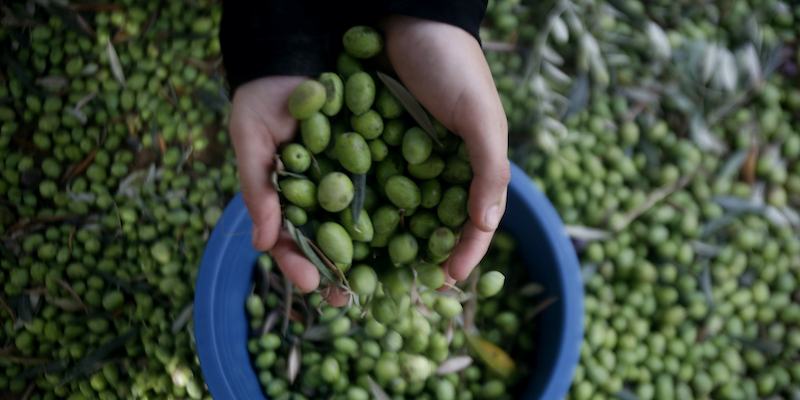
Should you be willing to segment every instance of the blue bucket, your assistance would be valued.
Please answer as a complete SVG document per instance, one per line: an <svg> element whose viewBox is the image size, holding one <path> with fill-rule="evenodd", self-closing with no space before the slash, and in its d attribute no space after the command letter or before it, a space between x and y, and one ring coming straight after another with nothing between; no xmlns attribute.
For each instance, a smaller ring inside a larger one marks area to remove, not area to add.
<svg viewBox="0 0 800 400"><path fill-rule="evenodd" d="M559 299L541 314L540 342L548 345L538 347L532 378L524 394L524 400L562 400L569 390L578 361L583 336L584 296L578 261L572 244L557 213L549 201L522 170L512 163L506 214L500 226L518 238L522 254L532 280L545 285L547 297L554 296ZM253 269L260 254L251 244L252 222L240 193L229 204L212 234L204 252L196 288L194 314L196 345L202 372L214 400L266 400L247 352L248 324L244 304L252 283Z"/></svg>

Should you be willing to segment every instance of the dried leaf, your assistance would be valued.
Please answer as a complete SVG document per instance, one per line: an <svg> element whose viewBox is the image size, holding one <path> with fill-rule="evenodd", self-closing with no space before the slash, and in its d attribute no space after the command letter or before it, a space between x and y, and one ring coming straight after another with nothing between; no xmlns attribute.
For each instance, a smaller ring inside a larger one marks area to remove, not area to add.
<svg viewBox="0 0 800 400"><path fill-rule="evenodd" d="M440 364L436 372L436 376L443 376L452 373L459 372L463 370L472 365L473 361L472 357L466 356L458 356L448 359Z"/></svg>
<svg viewBox="0 0 800 400"><path fill-rule="evenodd" d="M54 278L55 282L65 289L77 302L83 309L86 313L87 314L89 314L88 308L86 307L80 298L77 294L71 287L68 283L64 281L59 278Z"/></svg>
<svg viewBox="0 0 800 400"><path fill-rule="evenodd" d="M64 176L62 178L62 182L73 178L80 174L90 165L94 158L99 148L94 147L92 151L86 156L86 158L74 167L66 171Z"/></svg>
<svg viewBox="0 0 800 400"><path fill-rule="evenodd" d="M38 85L57 89L68 85L69 82L66 77L60 76L48 76L46 77L39 78L34 82Z"/></svg>
<svg viewBox="0 0 800 400"><path fill-rule="evenodd" d="M614 232L618 232L629 224L657 203L676 191L681 189L687 185L694 175L687 175L678 180L677 182L665 184L649 194L643 204L630 212L618 223L612 229Z"/></svg>
<svg viewBox="0 0 800 400"><path fill-rule="evenodd" d="M106 45L106 49L108 54L109 60L110 65L114 76L124 89L126 86L126 80L117 53L112 44L110 38L107 38Z"/></svg>
<svg viewBox="0 0 800 400"><path fill-rule="evenodd" d="M423 107L403 85L389 76L381 72L376 73L381 80L398 100L402 103L404 107L419 125L424 130L429 134L434 142L441 147L442 145L435 130L434 126Z"/></svg>
<svg viewBox="0 0 800 400"><path fill-rule="evenodd" d="M376 383L375 383L373 379L369 375L367 376L369 383L370 391L374 397L378 400L392 400L390 396Z"/></svg>
<svg viewBox="0 0 800 400"><path fill-rule="evenodd" d="M548 307L557 301L559 297L549 297L539 303L525 315L524 320L529 321L533 320L534 318Z"/></svg>
<svg viewBox="0 0 800 400"><path fill-rule="evenodd" d="M193 314L193 310L194 304L192 302L184 308L174 322L172 326L171 331L173 335L178 333L188 322L191 318Z"/></svg>
<svg viewBox="0 0 800 400"><path fill-rule="evenodd" d="M81 30L93 39L97 39L97 35L95 31L87 21L78 13L74 11L73 15L77 24Z"/></svg>
<svg viewBox="0 0 800 400"><path fill-rule="evenodd" d="M733 154L726 160L724 165L720 169L720 171L717 176L718 179L730 179L735 177L747 160L749 151L747 150L740 150Z"/></svg>
<svg viewBox="0 0 800 400"><path fill-rule="evenodd" d="M604 241L613 238L613 233L603 230L584 226L572 225L565 225L566 232L571 238L586 241Z"/></svg>
<svg viewBox="0 0 800 400"><path fill-rule="evenodd" d="M89 353L76 363L74 367L70 371L66 373L64 377L56 386L62 386L88 374L93 369L94 365L106 359L112 352L125 345L127 341L131 339L137 335L139 331L139 327L135 327L121 336L106 342L98 347L93 351Z"/></svg>
<svg viewBox="0 0 800 400"><path fill-rule="evenodd" d="M78 302L73 299L59 298L52 298L50 299L46 299L47 303L64 310L73 312L82 310L84 308L83 304Z"/></svg>
<svg viewBox="0 0 800 400"><path fill-rule="evenodd" d="M516 368L516 364L514 362L505 351L475 334L468 331L465 334L467 343L470 351L475 354L476 358L485 365L489 371L497 375L500 379L504 380L509 378Z"/></svg>
<svg viewBox="0 0 800 400"><path fill-rule="evenodd" d="M301 364L301 353L300 342L296 341L292 346L287 361L288 379L290 386L294 382L299 372Z"/></svg>

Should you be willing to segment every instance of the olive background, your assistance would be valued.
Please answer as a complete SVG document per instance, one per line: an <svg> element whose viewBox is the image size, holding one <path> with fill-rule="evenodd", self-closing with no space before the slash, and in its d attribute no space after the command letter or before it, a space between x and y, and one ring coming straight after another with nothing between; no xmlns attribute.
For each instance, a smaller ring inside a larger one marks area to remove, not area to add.
<svg viewBox="0 0 800 400"><path fill-rule="evenodd" d="M738 0L711 3L622 0L516 1L492 0L480 36L509 120L510 156L551 199L569 229L582 262L586 295L586 338L569 399L795 399L800 391L800 243L799 239L800 155L797 29L800 8L786 1ZM194 282L205 242L239 183L226 129L228 105L217 37L221 10L220 2L127 2L64 5L54 1L6 4L0 29L0 239L2 302L0 309L0 391L5 397L22 399L209 398L193 348L191 310Z"/></svg>

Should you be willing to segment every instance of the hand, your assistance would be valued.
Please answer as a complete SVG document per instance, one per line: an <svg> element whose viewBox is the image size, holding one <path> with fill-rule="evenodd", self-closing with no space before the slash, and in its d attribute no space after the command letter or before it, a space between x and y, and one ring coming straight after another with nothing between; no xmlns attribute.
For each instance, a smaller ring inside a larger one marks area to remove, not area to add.
<svg viewBox="0 0 800 400"><path fill-rule="evenodd" d="M262 78L243 85L236 91L232 104L229 129L237 160L241 183L242 194L254 224L253 235L253 246L260 251L270 251L282 272L304 292L316 291L320 281L319 274L315 267L303 254L287 231L281 229L282 219L278 194L270 179L274 166L274 156L281 143L290 142L297 129L297 121L288 111L288 100L295 87L309 77L279 76ZM344 306L350 297L340 292L337 286L322 294L332 306Z"/></svg>
<svg viewBox="0 0 800 400"><path fill-rule="evenodd" d="M477 40L463 29L444 23L404 16L394 15L382 21L386 39L386 50L391 64L405 86L426 109L442 124L465 141L474 175L469 194L469 219L464 227L458 244L444 265L448 283L466 279L485 254L505 210L507 187L510 177L510 167L507 157L507 120L488 65Z"/></svg>

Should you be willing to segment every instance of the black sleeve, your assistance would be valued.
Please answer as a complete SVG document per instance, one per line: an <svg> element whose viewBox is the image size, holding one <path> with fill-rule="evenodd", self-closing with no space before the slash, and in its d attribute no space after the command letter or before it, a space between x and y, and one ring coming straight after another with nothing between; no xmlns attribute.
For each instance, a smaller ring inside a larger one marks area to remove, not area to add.
<svg viewBox="0 0 800 400"><path fill-rule="evenodd" d="M462 28L474 36L480 44L479 29L480 25L485 15L488 0L396 0L389 2L387 14L400 14L447 23Z"/></svg>
<svg viewBox="0 0 800 400"><path fill-rule="evenodd" d="M406 15L448 23L463 28L479 40L478 30L486 9L487 0L397 0L382 2L371 0L356 0L337 2L314 0L278 0L268 1L224 0L223 5L223 14L220 31L220 39L228 82L232 93L242 84L265 76L284 75L317 75L323 72L334 70L336 57L342 49L341 38L345 30L354 25L375 24L379 18L392 13Z"/></svg>

